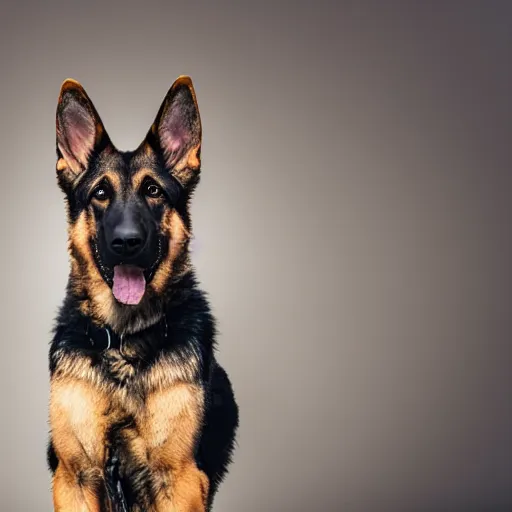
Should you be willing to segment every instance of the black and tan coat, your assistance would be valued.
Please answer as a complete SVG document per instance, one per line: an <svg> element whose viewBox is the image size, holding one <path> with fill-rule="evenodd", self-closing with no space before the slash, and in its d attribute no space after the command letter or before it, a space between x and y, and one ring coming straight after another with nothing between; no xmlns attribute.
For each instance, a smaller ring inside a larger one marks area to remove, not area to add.
<svg viewBox="0 0 512 512"><path fill-rule="evenodd" d="M89 97L78 83L68 79L62 87L57 110L57 173L59 185L65 194L69 226L70 273L67 293L58 316L50 352L51 389L49 463L53 473L53 498L56 512L143 511L203 512L209 510L216 490L230 461L238 419L238 411L227 375L214 359L215 325L204 293L198 288L187 250L191 233L189 200L200 176L201 125L193 85L188 77L180 77L171 87L146 138L135 152L120 152L114 147ZM142 300L134 306L117 302L112 291L114 261L108 250L108 231L129 214L144 226L147 241L137 263L143 269L146 286Z"/></svg>

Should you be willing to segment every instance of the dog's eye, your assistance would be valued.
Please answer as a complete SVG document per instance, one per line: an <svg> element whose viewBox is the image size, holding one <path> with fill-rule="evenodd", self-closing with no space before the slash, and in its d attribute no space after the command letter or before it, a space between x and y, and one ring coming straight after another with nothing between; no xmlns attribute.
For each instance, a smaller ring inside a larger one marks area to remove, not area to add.
<svg viewBox="0 0 512 512"><path fill-rule="evenodd" d="M104 184L101 184L94 189L92 196L96 199L100 201L104 201L110 198L110 191L108 187Z"/></svg>
<svg viewBox="0 0 512 512"><path fill-rule="evenodd" d="M163 191L162 190L159 186L154 183L147 183L145 186L144 192L148 197L155 198L161 197L163 195Z"/></svg>

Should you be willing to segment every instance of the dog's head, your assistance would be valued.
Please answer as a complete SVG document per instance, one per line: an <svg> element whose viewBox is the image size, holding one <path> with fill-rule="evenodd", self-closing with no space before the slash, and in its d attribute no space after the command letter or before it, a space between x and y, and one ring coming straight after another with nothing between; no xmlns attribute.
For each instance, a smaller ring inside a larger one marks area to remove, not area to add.
<svg viewBox="0 0 512 512"><path fill-rule="evenodd" d="M83 312L112 325L128 320L136 313L150 315L153 302L164 294L171 281L187 270L188 262L187 252L190 227L187 205L192 190L199 180L201 136L201 124L192 81L187 77L179 77L169 90L145 139L135 151L121 152L114 147L96 110L82 86L74 80L66 80L62 85L57 110L57 173L59 185L66 195L69 223L69 246L71 258L70 289L80 301Z"/></svg>

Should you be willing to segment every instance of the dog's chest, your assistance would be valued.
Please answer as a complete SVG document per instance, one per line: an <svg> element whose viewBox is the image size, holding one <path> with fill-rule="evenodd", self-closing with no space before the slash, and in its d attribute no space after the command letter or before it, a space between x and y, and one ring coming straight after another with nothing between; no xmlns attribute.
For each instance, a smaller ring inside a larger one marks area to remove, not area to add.
<svg viewBox="0 0 512 512"><path fill-rule="evenodd" d="M106 375L106 377L122 385L127 385L134 384L136 379L136 366L133 361L128 359L118 350L108 350L103 355L103 365Z"/></svg>
<svg viewBox="0 0 512 512"><path fill-rule="evenodd" d="M162 449L174 439L181 439L186 442L179 444L171 450L180 459L188 455L203 418L204 410L204 398L203 389L197 378L197 365L192 359L162 358L142 372L116 349L103 353L101 368L84 372L76 360L76 366L66 367L69 372L67 376L61 375L52 381L51 415L57 450L63 458L76 457L80 450L84 449L88 459L101 461L103 452L99 447L106 445L113 434L120 434L123 443L142 443L144 453ZM76 445L69 443L69 439L76 439Z"/></svg>

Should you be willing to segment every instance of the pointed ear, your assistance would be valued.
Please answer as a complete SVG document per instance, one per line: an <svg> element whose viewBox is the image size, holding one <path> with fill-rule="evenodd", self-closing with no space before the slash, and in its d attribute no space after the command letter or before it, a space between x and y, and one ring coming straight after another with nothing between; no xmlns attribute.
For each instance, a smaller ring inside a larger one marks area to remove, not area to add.
<svg viewBox="0 0 512 512"><path fill-rule="evenodd" d="M156 140L157 148L161 151L166 166L170 173L185 186L198 176L200 168L201 122L195 93L191 79L187 76L181 76L174 83L168 92L160 108L146 140L151 139Z"/></svg>
<svg viewBox="0 0 512 512"><path fill-rule="evenodd" d="M106 133L102 122L93 104L82 86L76 80L68 79L62 84L58 102L56 119L57 137L57 153L58 157L57 170L60 182L71 183L87 169L91 155L96 148L110 142Z"/></svg>

